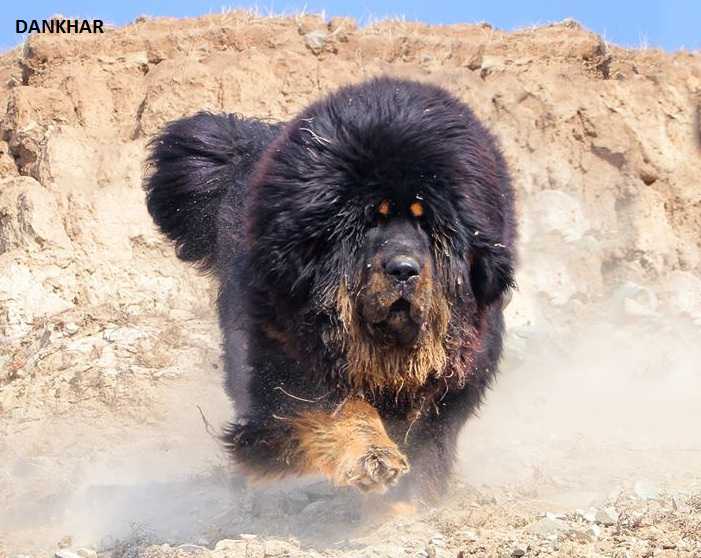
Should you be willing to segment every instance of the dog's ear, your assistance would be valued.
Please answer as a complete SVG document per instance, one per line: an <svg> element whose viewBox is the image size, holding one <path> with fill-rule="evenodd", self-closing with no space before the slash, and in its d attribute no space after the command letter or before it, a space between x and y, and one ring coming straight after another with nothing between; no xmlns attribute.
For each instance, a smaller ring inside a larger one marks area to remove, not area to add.
<svg viewBox="0 0 701 558"><path fill-rule="evenodd" d="M515 286L513 263L510 253L505 249L489 249L484 248L476 250L471 260L470 278L473 293L479 305L488 306L500 300L508 304L508 295Z"/></svg>

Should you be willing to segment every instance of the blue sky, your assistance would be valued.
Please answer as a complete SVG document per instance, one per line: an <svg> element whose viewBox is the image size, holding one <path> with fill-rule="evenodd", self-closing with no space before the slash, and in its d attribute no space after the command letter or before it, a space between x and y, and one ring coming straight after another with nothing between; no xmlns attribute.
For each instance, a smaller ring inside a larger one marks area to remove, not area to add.
<svg viewBox="0 0 701 558"><path fill-rule="evenodd" d="M265 0L236 2L177 0L167 2L154 0L119 0L101 5L93 0L37 0L25 2L6 0L0 4L0 51L20 43L23 37L15 33L15 19L42 19L58 12L71 17L97 18L121 25L129 22L139 15L192 16L221 11L225 7L257 7L262 13L313 12L324 11L328 16L347 15L355 17L363 24L373 19L389 16L403 16L407 19L433 23L477 22L486 21L501 29L508 29L560 20L566 17L573 17L589 28L605 36L607 40L626 46L639 46L644 44L672 51L682 48L701 49L701 0L578 0L574 1L542 0L453 0L449 1L429 0L378 1L366 0Z"/></svg>

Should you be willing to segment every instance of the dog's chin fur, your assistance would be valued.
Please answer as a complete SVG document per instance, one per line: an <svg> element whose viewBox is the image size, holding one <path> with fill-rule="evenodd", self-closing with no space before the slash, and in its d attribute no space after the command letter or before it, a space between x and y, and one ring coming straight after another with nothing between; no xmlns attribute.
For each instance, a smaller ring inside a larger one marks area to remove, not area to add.
<svg viewBox="0 0 701 558"><path fill-rule="evenodd" d="M412 344L392 343L379 344L368 332L357 309L356 304L350 295L347 287L344 283L338 290L337 309L340 318L341 330L339 334L346 357L346 374L351 386L358 391L371 393L381 390L398 391L402 390L415 391L425 384L429 377L440 378L445 371L447 360L446 335L450 318L450 310L444 296L434 296L417 339Z"/></svg>

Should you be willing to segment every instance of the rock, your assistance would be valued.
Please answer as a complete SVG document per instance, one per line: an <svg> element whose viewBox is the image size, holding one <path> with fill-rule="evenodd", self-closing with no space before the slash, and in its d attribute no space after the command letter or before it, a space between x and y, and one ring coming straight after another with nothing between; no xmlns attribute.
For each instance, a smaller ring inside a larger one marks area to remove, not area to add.
<svg viewBox="0 0 701 558"><path fill-rule="evenodd" d="M53 124L72 124L76 122L76 112L70 98L65 92L57 88L29 86L11 88L7 109L8 125L16 130L24 130L39 125L44 127Z"/></svg>
<svg viewBox="0 0 701 558"><path fill-rule="evenodd" d="M476 50L472 52L466 62L466 66L472 71L477 70L482 68L482 59L484 52L484 46L480 45Z"/></svg>
<svg viewBox="0 0 701 558"><path fill-rule="evenodd" d="M600 537L602 533L602 528L595 524L590 526L586 529L585 533L595 540L599 538Z"/></svg>
<svg viewBox="0 0 701 558"><path fill-rule="evenodd" d="M606 526L611 526L616 524L618 520L619 515L611 506L606 508L602 508L597 510L595 516L595 523Z"/></svg>
<svg viewBox="0 0 701 558"><path fill-rule="evenodd" d="M546 517L528 526L527 531L532 534L536 535L543 538L547 538L556 537L571 530L567 523L559 519Z"/></svg>
<svg viewBox="0 0 701 558"><path fill-rule="evenodd" d="M673 496L672 501L673 509L678 512L684 514L691 513L692 509L689 505L685 500L685 499L679 496Z"/></svg>
<svg viewBox="0 0 701 558"><path fill-rule="evenodd" d="M302 13L294 17L294 21L296 25L298 34L303 35L315 30L325 28L329 28L325 18L322 14L306 13Z"/></svg>
<svg viewBox="0 0 701 558"><path fill-rule="evenodd" d="M657 499L659 495L658 491L656 487L652 482L645 480L639 480L634 483L633 491L637 497L643 500L653 500Z"/></svg>
<svg viewBox="0 0 701 558"><path fill-rule="evenodd" d="M475 542L479 540L479 536L476 531L470 529L466 529L459 532L459 536L466 542Z"/></svg>
<svg viewBox="0 0 701 558"><path fill-rule="evenodd" d="M240 539L222 539L216 543L214 551L229 549L227 548L236 548L242 544L245 545L245 541Z"/></svg>
<svg viewBox="0 0 701 558"><path fill-rule="evenodd" d="M626 196L617 202L617 211L619 223L619 228L622 232L621 240L628 249L644 255L645 263L651 270L660 275L667 271L670 265L675 264L677 239L664 208L664 198L660 193L651 188L630 187Z"/></svg>
<svg viewBox="0 0 701 558"><path fill-rule="evenodd" d="M76 549L76 553L83 558L97 558L97 553L94 549L90 548L83 548Z"/></svg>
<svg viewBox="0 0 701 558"><path fill-rule="evenodd" d="M565 18L559 22L559 24L566 27L570 29L581 29L581 25L577 21L572 18L568 17Z"/></svg>
<svg viewBox="0 0 701 558"><path fill-rule="evenodd" d="M215 546L215 548L212 554L214 558L249 558L249 554L248 550L249 542L244 540L240 540L222 539Z"/></svg>
<svg viewBox="0 0 701 558"><path fill-rule="evenodd" d="M58 551L54 554L54 558L81 558L81 555L71 550L67 549L62 549Z"/></svg>
<svg viewBox="0 0 701 558"><path fill-rule="evenodd" d="M33 178L25 176L18 176L0 180L0 254L17 247L26 247L32 243L39 249L60 247L65 248L70 248L71 242L65 231L54 195L43 187Z"/></svg>
<svg viewBox="0 0 701 558"><path fill-rule="evenodd" d="M182 553L188 558L208 558L211 553L209 549L201 545L195 544L189 544L185 543L177 546L176 551L178 557Z"/></svg>
<svg viewBox="0 0 701 558"><path fill-rule="evenodd" d="M520 545L520 544L512 547L511 554L510 554L512 558L519 558L526 555L527 549L528 548L524 545Z"/></svg>
<svg viewBox="0 0 701 558"><path fill-rule="evenodd" d="M633 317L648 317L657 315L658 299L655 293L652 289L642 286L628 280L615 290L612 295L613 299L620 307L624 314Z"/></svg>
<svg viewBox="0 0 701 558"><path fill-rule="evenodd" d="M682 271L674 271L667 276L660 288L661 295L672 310L681 314L685 314L695 320L701 319L701 280L694 273Z"/></svg>
<svg viewBox="0 0 701 558"><path fill-rule="evenodd" d="M337 16L331 18L328 24L328 28L330 32L335 33L339 30L354 32L357 31L358 27L356 20L352 18L348 17Z"/></svg>
<svg viewBox="0 0 701 558"><path fill-rule="evenodd" d="M487 71L491 71L499 69L502 69L505 63L505 60L503 56L489 55L483 55L480 62L480 66L483 72Z"/></svg>
<svg viewBox="0 0 701 558"><path fill-rule="evenodd" d="M557 190L544 190L533 194L528 203L530 223L533 229L530 234L545 234L553 232L559 233L565 241L572 242L581 239L591 228L589 220L585 217L582 201L571 194Z"/></svg>
<svg viewBox="0 0 701 558"><path fill-rule="evenodd" d="M75 335L79 330L80 332L80 326L74 322L68 322L64 324L64 331L67 335L71 336Z"/></svg>
<svg viewBox="0 0 701 558"><path fill-rule="evenodd" d="M305 44L314 54L318 54L323 50L327 40L328 34L325 30L314 30L305 34L304 37Z"/></svg>
<svg viewBox="0 0 701 558"><path fill-rule="evenodd" d="M332 17L327 25L331 36L341 42L346 42L349 40L349 36L357 31L357 23L353 18L345 17Z"/></svg>
<svg viewBox="0 0 701 558"><path fill-rule="evenodd" d="M147 75L145 81L145 94L140 111L140 117L136 125L135 135L149 136L158 131L169 121L200 110L216 110L219 105L219 86L216 81L211 79L211 70L197 58L181 54L158 63Z"/></svg>
<svg viewBox="0 0 701 558"><path fill-rule="evenodd" d="M478 498L478 503L481 505L497 505L498 502L496 496L492 494L480 494Z"/></svg>
<svg viewBox="0 0 701 558"><path fill-rule="evenodd" d="M575 512L575 516L576 518L590 523L594 523L596 521L596 517L597 509L591 508L588 510L577 509Z"/></svg>
<svg viewBox="0 0 701 558"><path fill-rule="evenodd" d="M362 551L348 555L360 558L395 558L407 556L404 548L398 545L389 543L382 544L375 544L365 547ZM422 552L420 550L417 554ZM440 558L444 558L442 555Z"/></svg>
<svg viewBox="0 0 701 558"><path fill-rule="evenodd" d="M445 541L441 539L438 544L431 542L426 545L425 550L426 555L430 558L454 558L454 554L448 551L445 547Z"/></svg>
<svg viewBox="0 0 701 558"><path fill-rule="evenodd" d="M610 504L611 503L615 504L622 495L623 495L625 491L622 486L618 486L610 491L610 492L607 496L607 500Z"/></svg>
<svg viewBox="0 0 701 558"><path fill-rule="evenodd" d="M276 540L269 540L264 542L264 554L265 558L278 558L287 557L297 553L299 550L298 546L289 542Z"/></svg>
<svg viewBox="0 0 701 558"><path fill-rule="evenodd" d="M5 177L13 176L18 174L18 170L15 161L11 155L9 146L6 141L0 140L0 176Z"/></svg>
<svg viewBox="0 0 701 558"><path fill-rule="evenodd" d="M39 317L44 318L72 308L73 304L59 294L49 281L54 271L61 273L48 267L32 269L26 266L10 262L0 275L0 334L12 338L18 337L28 332L34 319Z"/></svg>

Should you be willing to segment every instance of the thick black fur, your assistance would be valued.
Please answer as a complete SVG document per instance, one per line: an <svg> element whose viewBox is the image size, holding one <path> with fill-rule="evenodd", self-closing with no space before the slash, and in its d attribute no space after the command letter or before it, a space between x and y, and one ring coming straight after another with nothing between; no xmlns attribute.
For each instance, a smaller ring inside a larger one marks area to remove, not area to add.
<svg viewBox="0 0 701 558"><path fill-rule="evenodd" d="M152 141L149 161L154 171L146 182L148 211L158 226L175 244L177 256L184 261L195 262L205 271L215 264L218 229L216 221L223 197L227 195L227 203L240 215L246 188L246 180L252 169L280 126L267 124L257 119L246 119L233 114L217 115L204 112L170 123L160 135Z"/></svg>
<svg viewBox="0 0 701 558"><path fill-rule="evenodd" d="M496 372L502 346L502 299L513 283L515 225L512 190L505 162L493 137L464 104L439 87L402 80L381 78L341 89L309 107L288 124L276 125L232 115L200 114L171 123L153 143L150 161L154 168L146 183L149 211L163 232L176 243L178 257L214 271L220 280L219 317L224 336L228 389L239 415L225 438L239 462L281 473L294 466L294 448L290 447L289 417L315 406L332 409L354 392L345 375L345 348L338 338L340 322L335 299L340 284L359 285L366 264L367 238L380 226L372 211L382 199L404 200L421 199L427 210L416 228L425 239L435 267L434 279L450 302L452 346L446 375L431 377L421 389L406 393L388 389L365 395L379 411L393 439L408 456L413 469L402 485L403 492L441 493L452 466L459 429L478 406ZM466 324L478 331L478 343L459 338ZM419 419L410 425L407 416L414 409ZM279 335L270 336L271 325Z"/></svg>

